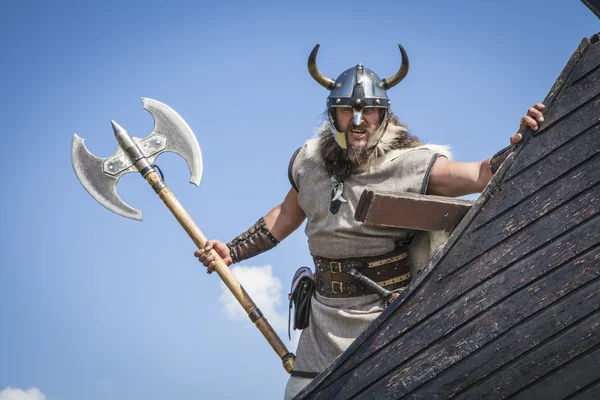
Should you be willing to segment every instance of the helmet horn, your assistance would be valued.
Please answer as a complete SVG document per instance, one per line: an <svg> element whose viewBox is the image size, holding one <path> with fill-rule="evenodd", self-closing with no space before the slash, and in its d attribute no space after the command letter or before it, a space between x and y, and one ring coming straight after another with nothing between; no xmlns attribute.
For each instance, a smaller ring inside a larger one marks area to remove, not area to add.
<svg viewBox="0 0 600 400"><path fill-rule="evenodd" d="M391 77L382 80L381 84L382 88L386 90L393 87L402 81L406 76L408 72L409 68L409 62L407 54L402 46L398 44L399 49L401 53L402 58L402 62L400 67L397 73Z"/></svg>
<svg viewBox="0 0 600 400"><path fill-rule="evenodd" d="M310 75L321 85L331 91L335 86L335 81L332 79L323 75L319 70L316 63L316 59L320 44L317 44L310 53L307 64Z"/></svg>

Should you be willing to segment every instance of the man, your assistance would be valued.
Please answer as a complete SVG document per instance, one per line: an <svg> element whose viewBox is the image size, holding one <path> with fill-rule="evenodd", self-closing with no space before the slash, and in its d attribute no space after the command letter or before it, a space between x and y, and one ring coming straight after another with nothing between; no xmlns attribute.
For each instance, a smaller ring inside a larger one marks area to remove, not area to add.
<svg viewBox="0 0 600 400"><path fill-rule="evenodd" d="M320 129L318 137L310 140L294 154L290 162L289 175L292 187L283 202L270 211L248 230L227 244L214 240L209 241L205 249L196 251L195 255L212 273L213 249L230 265L270 249L294 231L307 219L306 232L311 253L315 262L315 292L311 304L309 324L300 337L294 370L286 388L286 398L291 398L347 348L356 337L370 325L383 309L384 301L349 275L348 271L352 266L390 291L402 291L413 275L425 265L431 253L440 243L430 238L425 239L408 230L368 226L354 220L354 213L363 189L400 193L407 192L448 196L459 196L480 192L485 188L507 151L481 162L452 162L445 147L425 144L407 132L406 127L391 113L387 90L400 82L408 73L408 57L401 45L402 64L397 73L390 78L381 79L373 72L360 64L343 72L335 81L322 75L316 66L317 44L309 57L308 67L312 77L329 90L327 120ZM535 104L522 119L519 131L509 139L512 146L519 142L526 127L537 130L537 122L543 122L543 104Z"/></svg>

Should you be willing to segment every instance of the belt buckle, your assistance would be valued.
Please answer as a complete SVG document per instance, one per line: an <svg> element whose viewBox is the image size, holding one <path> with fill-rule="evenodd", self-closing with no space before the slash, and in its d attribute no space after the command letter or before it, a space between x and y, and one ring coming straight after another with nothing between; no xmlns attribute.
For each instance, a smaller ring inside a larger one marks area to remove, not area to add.
<svg viewBox="0 0 600 400"><path fill-rule="evenodd" d="M339 262L331 261L333 262L329 262L329 265L331 273L342 273L342 264L343 263Z"/></svg>
<svg viewBox="0 0 600 400"><path fill-rule="evenodd" d="M331 283L332 294L342 294L343 292L343 282L333 281ZM339 291L336 291L336 287L338 287L339 285Z"/></svg>

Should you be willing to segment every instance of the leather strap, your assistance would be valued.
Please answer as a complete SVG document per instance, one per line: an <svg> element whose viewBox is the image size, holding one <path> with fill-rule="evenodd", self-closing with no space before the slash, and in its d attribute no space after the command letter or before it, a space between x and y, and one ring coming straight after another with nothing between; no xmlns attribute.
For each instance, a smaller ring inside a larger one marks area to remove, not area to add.
<svg viewBox="0 0 600 400"><path fill-rule="evenodd" d="M511 145L504 148L492 156L489 162L490 168L492 172L492 174L495 174L503 162L508 156L511 152L514 146Z"/></svg>
<svg viewBox="0 0 600 400"><path fill-rule="evenodd" d="M289 374L293 377L296 377L313 379L320 374L316 372L298 371L294 370Z"/></svg>
<svg viewBox="0 0 600 400"><path fill-rule="evenodd" d="M405 248L401 248L391 253L380 256L336 260L313 256L315 264L315 290L324 297L356 297L375 293L355 279L348 271L352 267L381 286L391 291L407 285L411 279L410 265Z"/></svg>
<svg viewBox="0 0 600 400"><path fill-rule="evenodd" d="M234 263L250 258L274 247L280 242L274 237L266 226L262 216L256 223L245 232L241 234L226 245L230 248L231 257Z"/></svg>

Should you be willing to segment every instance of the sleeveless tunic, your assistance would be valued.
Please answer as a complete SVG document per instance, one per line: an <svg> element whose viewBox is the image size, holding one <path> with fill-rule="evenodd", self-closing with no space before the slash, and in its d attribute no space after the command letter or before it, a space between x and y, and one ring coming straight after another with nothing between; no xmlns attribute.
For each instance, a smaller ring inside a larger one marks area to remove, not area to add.
<svg viewBox="0 0 600 400"><path fill-rule="evenodd" d="M355 171L344 180L343 198L346 200L335 215L329 211L331 199L331 179L318 150L318 139L311 139L301 149L290 167L290 176L298 191L298 204L307 216L306 232L311 255L334 259L381 255L393 251L398 244L405 244L410 241L413 231L387 227L369 226L355 220L354 216L359 199L364 189L395 193L408 192L425 194L431 169L439 154L423 145L417 148L392 150L376 161ZM347 298L328 298L315 293L312 300L309 326L301 332L294 371L320 373L329 365L379 316L383 309L383 301L376 294ZM286 390L286 398L293 397L310 379L291 377Z"/></svg>
<svg viewBox="0 0 600 400"><path fill-rule="evenodd" d="M348 201L342 204L338 213L332 214L329 210L331 198L331 181L317 147L317 138L308 141L298 154L291 167L291 176L298 190L298 204L308 217L305 231L308 238L309 248L312 255L332 259L382 255L395 249L395 243L406 242L410 237L411 231L396 228L372 226L366 225L354 219L357 204L364 188L379 192L401 193L406 192L425 194L430 171L439 154L423 146L412 149L399 149L388 152L383 157L363 168L354 171L345 179L343 197Z"/></svg>

